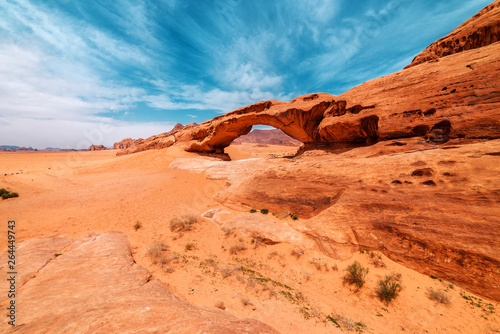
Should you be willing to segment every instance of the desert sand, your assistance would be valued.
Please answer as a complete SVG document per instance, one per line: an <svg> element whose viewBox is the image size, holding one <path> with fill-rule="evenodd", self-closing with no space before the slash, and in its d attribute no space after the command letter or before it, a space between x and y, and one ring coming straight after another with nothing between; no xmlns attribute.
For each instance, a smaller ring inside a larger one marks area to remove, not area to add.
<svg viewBox="0 0 500 334"><path fill-rule="evenodd" d="M290 218L230 209L217 201L216 193L229 188L228 182L237 183L243 164L246 169L272 168L291 164L287 158L263 157L263 148L243 144L229 148L238 156L252 155L253 159L226 162L185 152L175 147L116 157L116 151L42 153L0 153L5 172L0 178L5 186L20 193L20 197L1 201L1 219L16 219L19 244L26 240L62 234L67 238L78 240L92 232L98 235L113 231L122 232L130 242L134 262L145 268L179 299L195 306L213 309L223 304L224 312L241 319L256 319L283 333L331 333L339 330L327 317L332 316L344 330L358 328L366 333L398 333L404 330L411 333L494 333L500 329L497 303L449 281L421 274L391 260L378 251L355 251L344 260L336 259L320 248L303 230L304 226L315 222L301 219L295 221ZM402 159L407 162L412 154L430 166L443 154L455 155L455 160L466 159L470 149L434 149L406 154L395 154L401 147L385 146L386 151L372 160L378 163L380 159ZM374 293L378 279L392 273L401 273L402 291L395 301L387 305L379 300ZM48 282L40 282L51 264L57 265L72 248L65 244L48 253L49 265L27 279L19 294L34 294L31 285L47 286ZM370 269L365 286L357 293L353 287L343 284L344 269L355 260ZM306 163L319 153L326 160L365 159L366 148L360 148L341 154L312 152L296 159L294 164ZM158 241L163 241L169 248L166 254L177 257L166 266L154 265L146 251ZM491 141L473 146L472 151L481 158L468 158L474 161L484 160L490 169L498 157L482 154L499 148L500 141ZM188 214L198 218L191 231L173 232L169 229L171 219ZM19 304L20 323L33 326L32 321L51 313L36 308L26 315ZM445 290L451 301L447 306L428 299L428 288ZM373 187L386 188L391 194L393 186L379 185L377 176L366 175L365 181L373 180ZM67 293L53 301L62 305L71 301ZM482 301L481 306L471 306L462 295ZM194 159L205 159L207 165L196 163L193 170L188 162ZM110 296L120 288L120 282L107 287ZM217 169L219 163L225 164L226 178ZM227 177L228 169L233 174L230 182ZM261 224L275 225L265 230ZM3 238L1 246L5 250L7 242ZM139 222L142 226L135 231L134 225ZM495 310L491 314L488 307L490 303ZM278 147L272 147L272 153L278 152ZM289 147L283 147L283 153L288 153ZM239 249L231 255L232 246ZM246 151L237 153L243 146Z"/></svg>

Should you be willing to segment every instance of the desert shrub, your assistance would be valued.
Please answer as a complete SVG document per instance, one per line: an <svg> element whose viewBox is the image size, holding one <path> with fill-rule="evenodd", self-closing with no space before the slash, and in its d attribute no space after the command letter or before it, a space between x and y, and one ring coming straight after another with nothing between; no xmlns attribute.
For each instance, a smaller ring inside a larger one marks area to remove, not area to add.
<svg viewBox="0 0 500 334"><path fill-rule="evenodd" d="M137 220L136 224L133 225L133 227L136 231L142 227L142 224L138 221Z"/></svg>
<svg viewBox="0 0 500 334"><path fill-rule="evenodd" d="M173 232L177 232L188 231L192 230L193 224L197 222L198 220L197 216L191 215L182 215L184 216L173 218L170 222L170 230Z"/></svg>
<svg viewBox="0 0 500 334"><path fill-rule="evenodd" d="M385 301L387 304L397 297L402 288L399 280L400 276L391 275L387 275L383 280L378 280L378 287L376 291L377 295L381 301Z"/></svg>
<svg viewBox="0 0 500 334"><path fill-rule="evenodd" d="M279 255L277 251L272 251L274 252L269 253L267 257L269 259L275 258L274 257Z"/></svg>
<svg viewBox="0 0 500 334"><path fill-rule="evenodd" d="M224 302L222 300L218 300L215 305L215 307L220 309L225 310L226 308Z"/></svg>
<svg viewBox="0 0 500 334"><path fill-rule="evenodd" d="M242 302L244 306L253 305L249 299L249 298L245 296L241 298L241 302Z"/></svg>
<svg viewBox="0 0 500 334"><path fill-rule="evenodd" d="M234 228L223 228L223 230L225 237L229 237L233 232Z"/></svg>
<svg viewBox="0 0 500 334"><path fill-rule="evenodd" d="M189 243L185 245L185 250L187 251L194 250L196 248L195 244L191 243Z"/></svg>
<svg viewBox="0 0 500 334"><path fill-rule="evenodd" d="M241 243L231 247L230 250L230 254L232 254L233 255L238 253L239 252L243 251L247 249L246 245Z"/></svg>
<svg viewBox="0 0 500 334"><path fill-rule="evenodd" d="M319 318L321 317L321 313L318 308L313 308L310 310L310 314L312 317Z"/></svg>
<svg viewBox="0 0 500 334"><path fill-rule="evenodd" d="M259 211L263 214L267 215L269 212L269 210L267 209L262 209Z"/></svg>
<svg viewBox="0 0 500 334"><path fill-rule="evenodd" d="M444 291L440 290L435 290L432 288L428 288L428 298L439 303L444 304L446 305L450 303L450 299L449 297Z"/></svg>
<svg viewBox="0 0 500 334"><path fill-rule="evenodd" d="M344 283L348 283L350 285L355 284L356 288L359 289L363 286L365 282L365 278L369 271L369 269L367 268L362 267L356 260L353 264L349 265L346 269L347 273L344 277Z"/></svg>
<svg viewBox="0 0 500 334"><path fill-rule="evenodd" d="M314 259L310 261L309 262L309 263L315 266L316 270L321 271L322 265L322 264L318 259Z"/></svg>
<svg viewBox="0 0 500 334"><path fill-rule="evenodd" d="M365 247L361 246L359 246L358 251L362 254L366 253L364 252L369 252L369 249Z"/></svg>
<svg viewBox="0 0 500 334"><path fill-rule="evenodd" d="M256 209L252 209L251 208L250 213L254 213L258 211Z"/></svg>
<svg viewBox="0 0 500 334"><path fill-rule="evenodd" d="M221 273L224 279L225 278L231 276L233 273L241 270L241 266L236 266L232 267L225 267L220 270Z"/></svg>
<svg viewBox="0 0 500 334"><path fill-rule="evenodd" d="M336 325L337 328L340 328L348 331L355 330L359 333L363 332L363 328L367 327L364 323L360 322L356 322L346 317L338 315L330 315L326 317L326 320L331 322Z"/></svg>
<svg viewBox="0 0 500 334"><path fill-rule="evenodd" d="M251 288L255 288L256 284L256 281L253 279L248 279L247 284L248 287Z"/></svg>
<svg viewBox="0 0 500 334"><path fill-rule="evenodd" d="M221 269L220 272L222 276L222 278L225 278L231 276L233 274L233 270L232 272L231 268L225 267Z"/></svg>
<svg viewBox="0 0 500 334"><path fill-rule="evenodd" d="M162 266L162 270L166 273L172 273L174 270L174 268L170 266Z"/></svg>
<svg viewBox="0 0 500 334"><path fill-rule="evenodd" d="M292 219L293 220L298 220L299 219L297 215L293 214L290 214L290 216Z"/></svg>
<svg viewBox="0 0 500 334"><path fill-rule="evenodd" d="M307 300L305 296L302 292L299 291L295 293L295 298L300 302L306 302Z"/></svg>
<svg viewBox="0 0 500 334"><path fill-rule="evenodd" d="M13 192L9 192L9 191L3 188L1 188L0 191L0 196L1 196L3 200L10 198L18 197L19 196L18 193Z"/></svg>
<svg viewBox="0 0 500 334"><path fill-rule="evenodd" d="M146 255L152 259L156 259L160 258L163 254L164 251L168 251L168 247L164 242L160 241L148 248Z"/></svg>

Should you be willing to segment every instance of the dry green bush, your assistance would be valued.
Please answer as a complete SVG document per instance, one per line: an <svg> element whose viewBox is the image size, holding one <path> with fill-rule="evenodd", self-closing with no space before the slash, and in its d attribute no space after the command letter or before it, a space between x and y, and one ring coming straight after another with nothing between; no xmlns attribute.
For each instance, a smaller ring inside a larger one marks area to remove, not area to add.
<svg viewBox="0 0 500 334"><path fill-rule="evenodd" d="M162 270L166 273L172 273L174 270L175 269L171 266L162 266Z"/></svg>
<svg viewBox="0 0 500 334"><path fill-rule="evenodd" d="M160 258L163 254L163 252L168 251L169 248L165 242L161 241L159 241L152 246L148 248L146 255L152 259L156 259Z"/></svg>
<svg viewBox="0 0 500 334"><path fill-rule="evenodd" d="M241 302L242 302L244 306L248 306L248 305L252 306L253 304L249 299L248 297L244 296L245 297L241 297Z"/></svg>
<svg viewBox="0 0 500 334"><path fill-rule="evenodd" d="M346 283L350 285L354 284L358 290L363 286L365 282L365 278L369 271L369 269L367 268L362 267L356 260L353 264L349 265L346 269L347 273L344 277L344 283Z"/></svg>
<svg viewBox="0 0 500 334"><path fill-rule="evenodd" d="M224 279L225 278L231 276L233 273L238 272L240 271L242 267L238 265L237 266L229 267L225 267L221 269L220 270L221 273Z"/></svg>
<svg viewBox="0 0 500 334"><path fill-rule="evenodd" d="M142 227L142 225L139 220L138 222L137 220L136 224L133 225L134 230L136 231Z"/></svg>
<svg viewBox="0 0 500 334"><path fill-rule="evenodd" d="M247 249L247 246L245 244L241 243L231 247L230 250L230 254L233 255L238 253L239 252L243 251Z"/></svg>
<svg viewBox="0 0 500 334"><path fill-rule="evenodd" d="M428 288L428 298L439 303L447 305L451 302L450 298L444 291L440 290L435 290L432 288Z"/></svg>
<svg viewBox="0 0 500 334"><path fill-rule="evenodd" d="M199 221L197 217L193 215L182 215L184 216L173 218L170 222L170 229L172 232L176 232L191 231L195 222Z"/></svg>
<svg viewBox="0 0 500 334"><path fill-rule="evenodd" d="M385 301L386 303L390 302L398 296L400 291L401 291L402 287L400 283L401 275L396 274L394 275L389 275L385 276L385 279L378 281L378 287L376 291L377 295L381 301Z"/></svg>

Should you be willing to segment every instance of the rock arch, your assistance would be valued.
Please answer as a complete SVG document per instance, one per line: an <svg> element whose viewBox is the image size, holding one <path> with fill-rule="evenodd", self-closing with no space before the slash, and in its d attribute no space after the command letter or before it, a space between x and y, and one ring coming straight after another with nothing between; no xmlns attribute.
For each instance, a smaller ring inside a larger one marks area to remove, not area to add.
<svg viewBox="0 0 500 334"><path fill-rule="evenodd" d="M344 100L336 100L335 96L324 93L318 93L298 97L288 103L279 101L265 101L242 108L200 124L199 126L191 129L187 139L191 142L186 146L186 151L210 153L222 153L225 147L229 146L234 139L249 133L254 125L267 125L281 130L291 137L300 141L305 144L330 144L342 142L365 142L378 140L378 116L374 115L367 116L361 112L366 109L374 108L373 106L365 107L358 105L347 108L348 103Z"/></svg>

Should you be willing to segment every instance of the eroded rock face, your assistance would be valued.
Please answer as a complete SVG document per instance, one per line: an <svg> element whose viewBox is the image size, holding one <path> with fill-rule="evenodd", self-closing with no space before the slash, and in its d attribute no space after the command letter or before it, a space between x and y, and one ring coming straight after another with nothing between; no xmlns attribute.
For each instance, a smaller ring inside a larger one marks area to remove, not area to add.
<svg viewBox="0 0 500 334"><path fill-rule="evenodd" d="M41 241L33 240L28 242L39 247L23 247L24 242L19 244L18 256L27 262L40 257L41 248L45 249L45 258L34 262L38 267L36 271L19 290L16 300L19 314L18 323L12 332L27 333L134 333L138 332L175 333L279 333L268 326L255 320L240 320L223 311L214 309L195 307L175 296L145 268L136 264L132 256L128 240L124 233L111 232L101 235L91 234L74 242L68 239L54 239L55 244L51 247L49 238ZM51 252L59 252L63 254L53 258ZM7 328L5 317L2 322L3 328Z"/></svg>
<svg viewBox="0 0 500 334"><path fill-rule="evenodd" d="M121 150L125 149L134 145L143 138L137 140L130 138L126 138L118 142L114 143L113 148L113 149L117 149Z"/></svg>
<svg viewBox="0 0 500 334"><path fill-rule="evenodd" d="M435 42L414 58L414 60L405 68L409 68L422 63L430 61L453 54L482 47L492 44L500 40L500 1L496 0L470 19L465 22L449 34Z"/></svg>

